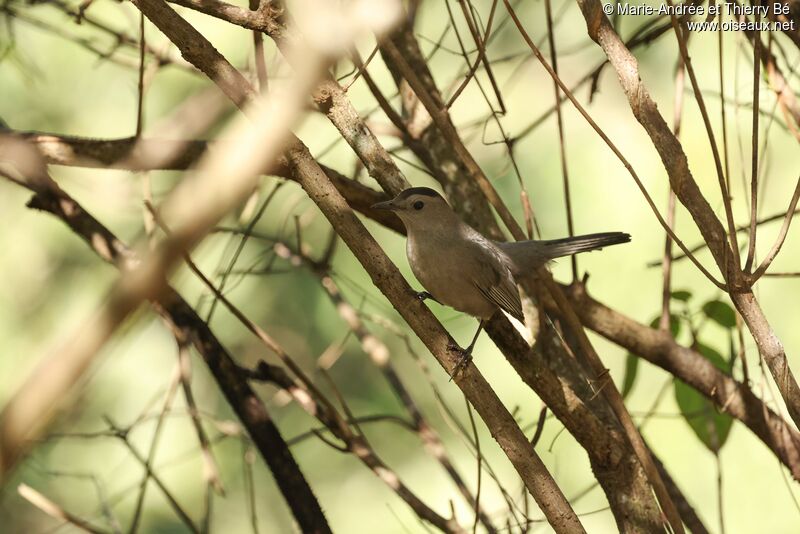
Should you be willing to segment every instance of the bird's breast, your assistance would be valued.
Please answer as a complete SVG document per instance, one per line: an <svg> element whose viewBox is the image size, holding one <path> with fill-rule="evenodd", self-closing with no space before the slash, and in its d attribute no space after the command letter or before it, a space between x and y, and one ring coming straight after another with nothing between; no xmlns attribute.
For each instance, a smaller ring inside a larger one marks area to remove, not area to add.
<svg viewBox="0 0 800 534"><path fill-rule="evenodd" d="M472 252L457 239L449 238L444 239L429 235L424 236L420 239L410 235L407 241L407 254L409 263L413 273L426 290L438 301L459 311L481 318L488 318L496 311L496 306L487 301L475 284L474 280L467 271L464 259Z"/></svg>

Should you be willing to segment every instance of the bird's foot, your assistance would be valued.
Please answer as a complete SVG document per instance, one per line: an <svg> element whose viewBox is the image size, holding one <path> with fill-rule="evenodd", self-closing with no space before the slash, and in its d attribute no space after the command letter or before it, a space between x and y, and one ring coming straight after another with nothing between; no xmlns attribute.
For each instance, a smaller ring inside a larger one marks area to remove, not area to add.
<svg viewBox="0 0 800 534"><path fill-rule="evenodd" d="M426 291L416 292L416 296L419 300L424 302L424 301L428 299L437 300L428 292Z"/></svg>
<svg viewBox="0 0 800 534"><path fill-rule="evenodd" d="M457 345L450 343L447 347L449 351L457 353L461 356L460 357L450 375L450 381L452 381L454 377L472 361L472 349L463 349Z"/></svg>

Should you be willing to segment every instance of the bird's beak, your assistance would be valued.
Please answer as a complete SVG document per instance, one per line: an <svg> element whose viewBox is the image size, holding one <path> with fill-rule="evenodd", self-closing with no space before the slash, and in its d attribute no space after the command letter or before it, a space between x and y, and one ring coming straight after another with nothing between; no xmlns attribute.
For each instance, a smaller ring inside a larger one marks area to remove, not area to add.
<svg viewBox="0 0 800 534"><path fill-rule="evenodd" d="M372 209L381 210L396 211L397 207L392 200L382 202L378 203L371 206Z"/></svg>

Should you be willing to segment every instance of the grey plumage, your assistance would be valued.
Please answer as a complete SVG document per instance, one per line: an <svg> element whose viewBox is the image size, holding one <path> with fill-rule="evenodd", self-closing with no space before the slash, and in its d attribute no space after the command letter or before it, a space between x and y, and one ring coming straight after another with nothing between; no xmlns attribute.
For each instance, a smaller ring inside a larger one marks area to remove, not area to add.
<svg viewBox="0 0 800 534"><path fill-rule="evenodd" d="M406 250L412 271L428 292L439 302L481 319L488 319L500 308L524 322L519 295L507 257L495 245L469 226L462 223L452 211L452 219L440 215L430 230L421 229L419 225L405 217L408 234Z"/></svg>
<svg viewBox="0 0 800 534"><path fill-rule="evenodd" d="M553 259L630 241L630 235L619 232L602 233L545 241L525 241L510 243L500 243L489 240L461 220L437 192L430 188L414 187L403 191L392 200L376 204L373 208L393 210L403 222L407 230L407 256L412 270L429 294L441 303L481 319L481 325L500 309L524 323L520 298L514 277L532 272Z"/></svg>
<svg viewBox="0 0 800 534"><path fill-rule="evenodd" d="M494 243L508 256L512 264L512 270L515 275L532 271L552 260L560 257L572 255L578 253L602 249L603 247L630 242L630 234L619 232L606 232L551 240L510 242L506 243Z"/></svg>

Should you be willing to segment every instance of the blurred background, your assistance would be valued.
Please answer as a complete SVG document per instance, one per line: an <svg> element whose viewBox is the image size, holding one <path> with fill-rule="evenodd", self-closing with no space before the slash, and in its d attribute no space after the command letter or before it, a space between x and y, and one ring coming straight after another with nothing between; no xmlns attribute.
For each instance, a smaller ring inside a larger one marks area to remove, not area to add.
<svg viewBox="0 0 800 534"><path fill-rule="evenodd" d="M175 339L150 309L143 308L119 330L92 367L75 405L37 446L0 493L0 532L77 532L40 511L16 494L19 483L30 485L66 509L97 524L130 524L144 471L129 447L146 456L177 360ZM322 256L331 231L327 222L297 184L265 176L257 194L258 202L275 193L255 231L236 263L225 292L248 316L273 336L327 394L335 392L317 365L321 362L356 417L407 414L337 312L314 273L279 256L275 243L296 246L298 225L308 255ZM0 8L0 116L12 129L101 138L122 138L135 134L138 85L137 50L87 22L78 25L65 11L80 8L73 0L34 2L7 0ZM7 181L0 182L0 403L6 402L45 351L80 326L101 303L118 275L56 218L24 207L31 193ZM711 531L719 532L721 509L726 532L797 532L800 528L797 484L752 432L734 422L717 454L702 441L682 414L671 375L642 361L634 379L629 369L627 405L646 438ZM579 257L579 270L590 274L588 289L596 299L648 325L661 312L661 269L650 265L663 255L664 233L627 171L571 105L563 107L576 233L626 231L633 242ZM519 138L554 102L552 82L500 8L488 53L508 111L499 120L505 132L517 139L513 151L544 239L563 237L567 232L555 114ZM308 431L319 424L272 386L256 386L314 489L335 532L425 532L425 528L398 497L356 459L335 450ZM336 247L331 274L347 299L361 314L371 332L388 344L391 359L471 488L476 484L476 460L456 425L470 425L463 396L377 290L344 245ZM193 354L193 390L227 493L213 498L210 532L291 532L295 527L270 474L253 449L201 360ZM149 181L156 204L182 179L184 173L160 171L147 173L51 166L56 182L121 239L132 244L144 236L143 183ZM584 85L575 93L632 164L662 212L667 208L668 177L648 137L633 117L612 69L601 71L596 92ZM443 516L452 506L463 525L471 522L471 511L438 464L423 450L416 435L389 420L362 425L371 444L407 485ZM723 34L733 211L738 224L747 224L752 108L752 49L740 33ZM612 532L616 525L579 444L550 416L536 448L589 532ZM180 393L165 421L153 465L161 481L196 522L203 518L208 505L197 438ZM450 111L464 140L518 220L522 221L520 187L498 127L476 85L471 82ZM800 168L800 150L775 107L775 94L761 81L761 217L785 212ZM674 263L673 289L685 291L673 306L682 326L678 341L689 344L693 328L698 340L731 361L734 331L705 306L710 301L730 302L685 259ZM213 85L183 62L163 36L147 22L147 43L174 63L146 70L145 132L191 96ZM441 91L449 95L463 78L466 68L443 1L420 3L415 30ZM604 60L575 3L553 3L560 74L570 88ZM522 382L485 335L475 349L475 363L530 436L543 404ZM799 278L763 278L756 290L795 371L800 365ZM643 79L667 121L673 115L677 42L669 33L636 51ZM310 111L296 132L322 163L379 188L357 165L355 155L324 116ZM694 176L720 217L724 216L708 140L696 103L687 93L681 137ZM252 32L182 8L176 8L237 67L254 79ZM689 50L716 129L720 129L717 33L692 33ZM277 360L220 305L209 324L241 365ZM187 530L161 491L150 481L138 532L163 533ZM137 41L139 13L130 3L94 0L85 15ZM348 88L349 97L388 149L402 145L361 78ZM217 277L228 267L239 239L220 231L205 239L192 255L204 271ZM506 490L521 503L522 482L479 421L480 452ZM773 410L786 413L747 333L745 347L753 389ZM206 318L212 301L202 284L184 267L173 276L173 285ZM548 53L543 1L522 1L516 9L530 35ZM415 287L401 236L368 220L367 226ZM497 484L485 475L480 501L497 525L506 525L510 510ZM432 302L431 308L458 342L467 343L477 322ZM597 350L620 388L626 376L626 351L594 335ZM799 232L793 227L772 270L797 272L800 258ZM398 165L414 185L437 186L408 152L396 151ZM269 39L264 42L270 80L280 84L290 71ZM679 205L675 231L689 247L702 242L697 229ZM377 56L368 70L387 95L396 94L391 77ZM759 257L763 257L780 229L780 222L759 226ZM630 35L649 18L629 16L616 21L622 36ZM783 71L796 88L797 49L787 46L782 57L793 69ZM352 80L352 65L344 60L334 67L344 86ZM552 264L556 280L571 280L569 260ZM128 444L108 433L109 421L130 429ZM223 226L245 226L253 212L229 216ZM472 2L485 24L491 1ZM375 41L364 38L358 47L362 58L370 55ZM711 269L714 263L705 249L697 255ZM417 358L430 368L430 383L421 372ZM532 503L530 518L544 517ZM546 521L531 530L550 531ZM207 135L217 135L222 120Z"/></svg>

